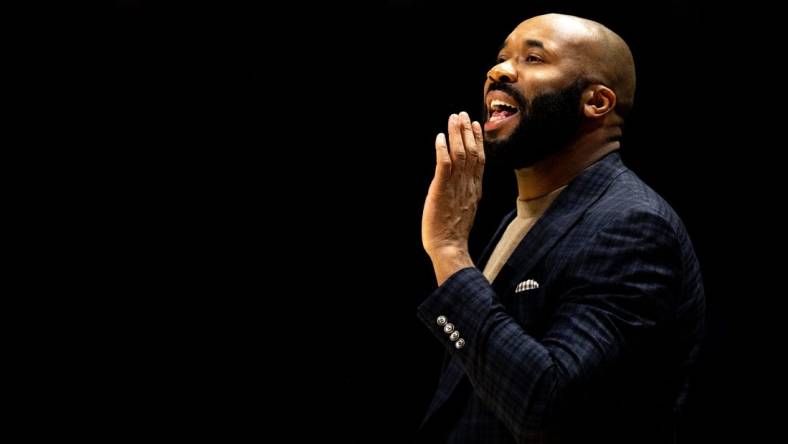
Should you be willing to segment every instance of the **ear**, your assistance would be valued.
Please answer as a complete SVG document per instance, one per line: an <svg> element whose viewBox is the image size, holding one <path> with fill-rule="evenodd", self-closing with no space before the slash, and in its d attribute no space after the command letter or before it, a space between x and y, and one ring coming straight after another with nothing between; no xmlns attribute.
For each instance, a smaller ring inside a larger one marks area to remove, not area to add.
<svg viewBox="0 0 788 444"><path fill-rule="evenodd" d="M615 92L609 88L603 85L592 85L584 91L582 98L583 112L586 117L594 119L603 117L614 109L617 100Z"/></svg>

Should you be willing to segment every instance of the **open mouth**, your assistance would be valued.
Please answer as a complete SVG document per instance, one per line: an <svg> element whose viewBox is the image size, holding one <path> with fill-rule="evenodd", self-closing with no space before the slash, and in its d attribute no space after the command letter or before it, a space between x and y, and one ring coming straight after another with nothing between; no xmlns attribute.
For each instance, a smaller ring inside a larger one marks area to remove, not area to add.
<svg viewBox="0 0 788 444"><path fill-rule="evenodd" d="M487 96L487 102L488 118L484 126L487 131L493 130L499 128L511 120L520 111L518 106L513 98L507 94L498 90L490 92Z"/></svg>

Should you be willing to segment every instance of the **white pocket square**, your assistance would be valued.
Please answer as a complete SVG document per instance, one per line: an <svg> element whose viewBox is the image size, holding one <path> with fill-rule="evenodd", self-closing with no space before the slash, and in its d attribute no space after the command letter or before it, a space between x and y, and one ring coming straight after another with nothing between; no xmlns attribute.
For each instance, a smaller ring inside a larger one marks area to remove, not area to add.
<svg viewBox="0 0 788 444"><path fill-rule="evenodd" d="M524 291L531 290L539 288L539 283L532 279L528 279L528 280L522 282L517 285L515 289L515 293L519 293Z"/></svg>

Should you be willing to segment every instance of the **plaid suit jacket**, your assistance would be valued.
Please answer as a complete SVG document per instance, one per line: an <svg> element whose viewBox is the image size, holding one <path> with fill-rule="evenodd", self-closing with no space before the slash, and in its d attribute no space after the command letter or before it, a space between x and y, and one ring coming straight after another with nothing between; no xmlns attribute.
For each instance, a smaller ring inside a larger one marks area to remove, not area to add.
<svg viewBox="0 0 788 444"><path fill-rule="evenodd" d="M698 262L685 228L671 207L623 164L615 151L594 164L571 182L521 242L491 285L477 268L466 268L454 274L419 306L417 315L448 350L449 357L419 433L419 442L486 443L550 443L554 442L659 443L674 442L676 420L687 394L689 374L700 345L705 314L704 294ZM477 264L483 265L515 212L506 217ZM442 316L458 333L453 340L437 319ZM538 287L519 285L530 278L539 283ZM457 349L457 335L464 341L464 347Z"/></svg>

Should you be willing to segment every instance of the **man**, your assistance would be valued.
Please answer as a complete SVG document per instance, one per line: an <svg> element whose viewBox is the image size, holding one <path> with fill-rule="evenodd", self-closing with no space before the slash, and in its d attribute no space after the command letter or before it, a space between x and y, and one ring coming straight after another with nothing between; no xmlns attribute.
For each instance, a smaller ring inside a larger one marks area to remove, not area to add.
<svg viewBox="0 0 788 444"><path fill-rule="evenodd" d="M448 136L436 136L437 167L423 208L422 242L433 264L439 288L418 307L418 316L447 348L449 357L419 433L425 442L557 442L662 443L675 441L676 420L687 394L689 370L696 358L703 329L704 298L699 266L685 228L670 206L623 165L618 153L624 121L633 105L636 72L629 48L619 36L596 22L570 16L551 14L524 20L507 38L484 86L486 116L483 127L463 113L449 117ZM480 196L485 154L494 156L514 168L519 190L516 210L508 215L476 265L468 254L468 238Z"/></svg>

